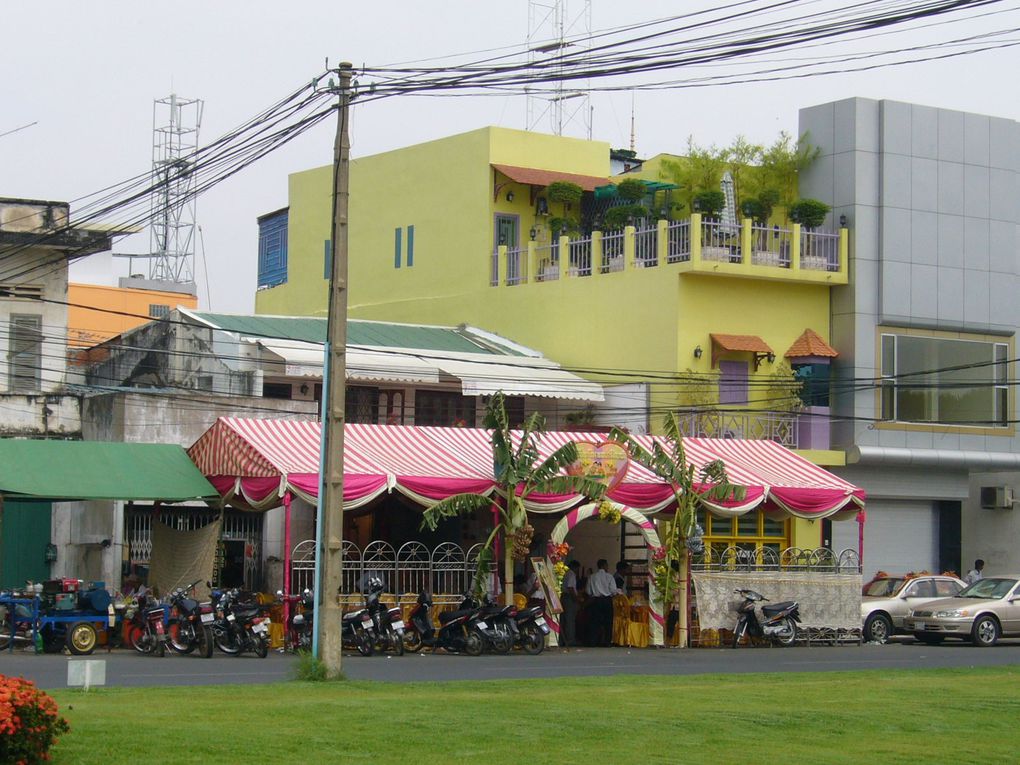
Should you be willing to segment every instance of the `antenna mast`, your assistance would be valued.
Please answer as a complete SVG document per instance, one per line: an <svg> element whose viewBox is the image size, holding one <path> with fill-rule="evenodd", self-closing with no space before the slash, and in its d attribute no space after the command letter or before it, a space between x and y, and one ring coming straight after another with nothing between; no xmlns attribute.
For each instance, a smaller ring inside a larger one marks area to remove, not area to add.
<svg viewBox="0 0 1020 765"><path fill-rule="evenodd" d="M195 197L198 138L204 104L202 100L182 98L173 94L154 101L153 120L152 182L154 189L150 199L151 218L149 279L180 284L193 284L197 201Z"/></svg>
<svg viewBox="0 0 1020 765"><path fill-rule="evenodd" d="M529 66L543 62L552 62L551 72L558 76L551 88L537 89L527 88L526 130L534 130L545 124L553 134L563 135L565 127L581 127L586 138L590 139L592 134L592 111L590 101L590 81L565 83L561 77L564 71L562 57L568 55L573 59L579 54L586 60L591 47L592 0L581 0L582 10L575 16L571 16L568 7L568 0L529 0L527 49Z"/></svg>

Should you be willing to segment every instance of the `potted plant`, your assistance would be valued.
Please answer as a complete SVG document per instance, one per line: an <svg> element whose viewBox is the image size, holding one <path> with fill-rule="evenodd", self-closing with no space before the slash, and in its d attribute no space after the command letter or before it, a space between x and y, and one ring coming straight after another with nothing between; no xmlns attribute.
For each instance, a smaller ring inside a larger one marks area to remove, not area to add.
<svg viewBox="0 0 1020 765"><path fill-rule="evenodd" d="M823 223L831 208L823 202L813 199L800 199L790 207L790 217L793 222L798 223L808 232L812 231ZM801 257L801 265L815 270L824 270L826 266L825 255L814 255L813 237L807 235L802 239L804 245Z"/></svg>

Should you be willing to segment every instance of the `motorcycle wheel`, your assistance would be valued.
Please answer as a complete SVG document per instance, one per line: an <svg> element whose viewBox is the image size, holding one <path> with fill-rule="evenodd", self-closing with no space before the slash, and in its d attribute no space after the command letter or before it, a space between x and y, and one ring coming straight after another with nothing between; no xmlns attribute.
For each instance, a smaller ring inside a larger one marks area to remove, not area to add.
<svg viewBox="0 0 1020 765"><path fill-rule="evenodd" d="M211 630L207 627L201 627L200 648L200 654L202 657L207 659L212 657L213 651L213 639Z"/></svg>
<svg viewBox="0 0 1020 765"><path fill-rule="evenodd" d="M507 635L499 635L491 640L490 644L493 652L499 654L504 655L509 654L512 649L513 645L512 639Z"/></svg>
<svg viewBox="0 0 1020 765"><path fill-rule="evenodd" d="M545 645L545 637L539 629L533 625L525 627L522 635L521 642L522 647L525 652L530 655L537 655L543 652Z"/></svg>
<svg viewBox="0 0 1020 765"><path fill-rule="evenodd" d="M408 651L415 652L421 649L423 643L422 642L421 635L415 630L411 630L404 633L403 640L404 645Z"/></svg>
<svg viewBox="0 0 1020 765"><path fill-rule="evenodd" d="M156 656L160 658L164 658L166 653L165 642L164 640L158 640L157 638L157 642L154 651Z"/></svg>
<svg viewBox="0 0 1020 765"><path fill-rule="evenodd" d="M264 635L260 635L255 638L255 652L258 657L264 659L268 654L268 643Z"/></svg>
<svg viewBox="0 0 1020 765"><path fill-rule="evenodd" d="M738 646L740 641L744 634L746 630L746 625L739 625L735 630L733 634L732 642L731 647L735 650Z"/></svg>
<svg viewBox="0 0 1020 765"><path fill-rule="evenodd" d="M174 651L180 654L189 654L193 652L197 646L199 641L194 637L194 629L190 624L184 625L178 623L169 625L167 637L170 648Z"/></svg>
<svg viewBox="0 0 1020 765"><path fill-rule="evenodd" d="M374 651L373 641L370 635L363 630L359 630L356 634L355 640L357 649L360 654L367 657L372 655Z"/></svg>
<svg viewBox="0 0 1020 765"><path fill-rule="evenodd" d="M483 646L482 640L479 634L472 631L466 636L464 650L467 655L476 657L482 654Z"/></svg>
<svg viewBox="0 0 1020 765"><path fill-rule="evenodd" d="M392 647L394 652L397 656L402 656L404 653L404 641L401 635L394 631L391 634L390 638Z"/></svg>
<svg viewBox="0 0 1020 765"><path fill-rule="evenodd" d="M240 653L241 647L233 635L229 632L220 632L215 634L214 641L216 646L219 650L228 655L236 655Z"/></svg>
<svg viewBox="0 0 1020 765"><path fill-rule="evenodd" d="M147 634L141 627L135 626L128 631L128 642L136 651L142 654L146 654L151 653L154 647L151 636Z"/></svg>
<svg viewBox="0 0 1020 765"><path fill-rule="evenodd" d="M796 639L797 631L796 622L790 617L783 618L784 627L783 632L775 637L775 642L781 646L786 647L793 645Z"/></svg>

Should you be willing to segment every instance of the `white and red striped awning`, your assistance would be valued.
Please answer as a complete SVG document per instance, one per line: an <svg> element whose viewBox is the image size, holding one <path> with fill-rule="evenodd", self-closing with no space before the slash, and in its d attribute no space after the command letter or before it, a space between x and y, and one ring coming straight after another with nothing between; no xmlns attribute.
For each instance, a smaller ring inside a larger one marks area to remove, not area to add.
<svg viewBox="0 0 1020 765"><path fill-rule="evenodd" d="M489 433L483 429L348 424L345 428L344 505L351 510L394 488L425 506L461 491L488 494L495 490ZM279 505L287 491L314 502L318 492L319 476L320 424L315 421L221 418L189 449L190 457L226 499L263 510ZM709 505L716 514L739 515L759 506L772 511L806 518L847 517L864 505L865 492L774 442L731 439L684 438L687 459L698 468L719 458L725 463L731 482L747 488L744 501ZM648 513L666 509L673 503L673 490L654 474L633 462L624 479L608 494L613 500ZM537 439L541 456L547 456L568 441L602 442L606 436L596 433L546 432ZM548 512L568 508L582 499L577 496L532 495L527 504L529 511ZM640 435L638 441L649 450L656 437Z"/></svg>

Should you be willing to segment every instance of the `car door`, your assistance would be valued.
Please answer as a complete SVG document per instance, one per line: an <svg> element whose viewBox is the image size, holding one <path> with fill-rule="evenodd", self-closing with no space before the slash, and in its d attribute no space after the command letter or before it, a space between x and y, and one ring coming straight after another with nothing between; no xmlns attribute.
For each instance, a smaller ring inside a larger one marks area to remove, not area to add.
<svg viewBox="0 0 1020 765"><path fill-rule="evenodd" d="M1013 634L1020 634L1020 582L1018 582L1011 593L1007 598L1003 607L1004 617L1002 621L1004 633Z"/></svg>

